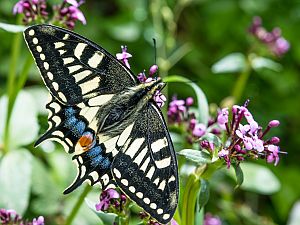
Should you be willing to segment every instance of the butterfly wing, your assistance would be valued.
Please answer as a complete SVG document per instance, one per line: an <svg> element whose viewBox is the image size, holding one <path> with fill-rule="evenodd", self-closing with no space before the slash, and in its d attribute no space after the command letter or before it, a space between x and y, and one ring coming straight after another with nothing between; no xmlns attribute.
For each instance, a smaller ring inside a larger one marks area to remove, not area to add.
<svg viewBox="0 0 300 225"><path fill-rule="evenodd" d="M29 48L33 55L43 78L44 82L53 96L66 105L72 105L84 102L93 97L105 94L110 94L119 92L129 87L135 86L138 81L131 71L121 63L113 56L101 47L85 38L68 30L49 25L36 25L28 28L24 31L24 36Z"/></svg>
<svg viewBox="0 0 300 225"><path fill-rule="evenodd" d="M164 224L170 221L176 209L178 200L178 171L175 153L166 125L160 111L155 103L148 103L147 107L141 112L140 116L135 122L130 134L125 134L126 130L120 135L129 136L121 148L118 154L114 157L111 170L117 184L128 196L159 222Z"/></svg>

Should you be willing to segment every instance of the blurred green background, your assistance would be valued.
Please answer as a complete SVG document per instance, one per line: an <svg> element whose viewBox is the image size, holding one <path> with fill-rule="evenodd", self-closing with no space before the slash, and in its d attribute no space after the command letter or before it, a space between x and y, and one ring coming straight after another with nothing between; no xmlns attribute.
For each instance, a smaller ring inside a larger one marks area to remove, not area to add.
<svg viewBox="0 0 300 225"><path fill-rule="evenodd" d="M300 143L300 84L299 80L300 58L300 2L296 0L283 1L279 0L189 0L167 1L122 0L102 1L87 0L80 8L86 16L87 26L77 23L75 31L99 44L113 54L120 52L120 45L127 45L133 57L130 61L132 69L136 74L150 67L154 62L154 51L152 37L157 39L158 61L163 76L176 74L186 77L199 85L205 93L209 102L219 104L230 95L239 73L213 74L211 66L229 53L240 52L246 55L250 52L255 41L247 31L254 16L260 16L266 29L270 31L275 27L280 27L283 35L289 42L291 46L287 54L280 58L272 58L283 66L279 72L266 68L251 72L245 91L239 105L243 103L248 97L251 101L249 108L258 122L265 127L272 118L282 121L280 127L271 132L281 139L281 150L289 152L287 156L283 155L278 166L268 165L281 182L281 189L271 195L260 194L252 188L234 190L234 180L223 174L216 174L212 187L211 196L206 209L224 219L224 224L287 224L293 208L299 215L300 209L294 206L300 199L300 155L298 150ZM60 147L47 146L43 148L46 153L42 153L32 147L33 139L28 142L20 143L17 147L24 146L43 160L39 161L33 160L34 167L42 174L33 174L32 184L37 186L31 191L29 207L24 211L29 215L44 214L54 224L60 224L60 216L64 215L65 206L72 203L77 196L61 197L60 193L74 178L74 165L64 165L70 161ZM25 89L34 96L36 111L35 115L39 115L39 124L43 124L40 133L47 128L46 118L44 108L46 91L36 67L32 65ZM6 94L6 84L10 63L10 56L13 34L0 30L0 97ZM0 0L0 22L16 24L16 17L11 13L15 0ZM170 84L168 89L169 99L175 93L180 99L194 94L183 84ZM97 224L97 221L87 209L83 209L82 216L76 220L76 224ZM21 70L29 52L22 41L21 57L18 62L17 72ZM21 136L23 123L21 118L13 123L15 131L21 130L14 140ZM18 109L21 117L23 111L30 111L31 104L24 105L25 99ZM40 200L50 188L56 193ZM175 58L169 68L166 59L171 55ZM0 117L3 117L4 104L0 105ZM295 219L290 225L300 224L300 220ZM48 3L60 3L60 1L49 0ZM179 48L179 56L174 55ZM57 198L62 198L57 204ZM268 186L268 182L262 184Z"/></svg>

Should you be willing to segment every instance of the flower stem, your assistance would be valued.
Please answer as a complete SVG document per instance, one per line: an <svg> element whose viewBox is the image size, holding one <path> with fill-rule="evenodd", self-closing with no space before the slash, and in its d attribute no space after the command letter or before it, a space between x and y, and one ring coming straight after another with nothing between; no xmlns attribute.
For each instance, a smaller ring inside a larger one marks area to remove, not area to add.
<svg viewBox="0 0 300 225"><path fill-rule="evenodd" d="M4 132L4 153L6 153L10 150L9 143L9 125L12 111L14 103L14 97L16 74L17 63L20 53L22 34L20 33L15 33L13 37L11 48L11 57L10 62L9 71L7 79L7 83L8 103L6 117Z"/></svg>
<svg viewBox="0 0 300 225"><path fill-rule="evenodd" d="M248 62L246 66L246 67L243 71L239 76L234 86L232 93L233 99L234 97L234 102L237 103L239 102L241 98L243 93L246 86L246 84L248 80L251 73L251 68Z"/></svg>
<svg viewBox="0 0 300 225"><path fill-rule="evenodd" d="M90 185L86 185L83 191L77 200L76 204L74 206L71 211L71 212L67 218L66 221L65 225L71 225L81 206L85 198L89 192L92 188Z"/></svg>

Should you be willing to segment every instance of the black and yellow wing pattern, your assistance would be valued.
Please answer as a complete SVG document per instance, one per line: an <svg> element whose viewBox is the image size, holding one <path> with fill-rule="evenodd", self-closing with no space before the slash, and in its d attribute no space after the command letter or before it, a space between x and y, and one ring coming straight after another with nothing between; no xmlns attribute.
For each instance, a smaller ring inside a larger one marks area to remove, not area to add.
<svg viewBox="0 0 300 225"><path fill-rule="evenodd" d="M49 112L48 120L49 128L36 143L36 146L45 140L50 139L57 141L62 144L67 152L73 155L73 161L77 164L78 174L72 185L66 189L64 193L70 193L85 181L89 182L91 185L100 184L103 189L117 186L128 196L160 223L166 223L170 221L177 207L179 189L178 184L178 171L175 153L169 133L160 109L152 99L154 92L161 88L162 81L158 80L147 83L140 83L130 70L104 49L91 41L71 31L50 25L36 25L28 28L24 31L24 37L39 69L44 82L50 93L49 101L46 106Z"/></svg>

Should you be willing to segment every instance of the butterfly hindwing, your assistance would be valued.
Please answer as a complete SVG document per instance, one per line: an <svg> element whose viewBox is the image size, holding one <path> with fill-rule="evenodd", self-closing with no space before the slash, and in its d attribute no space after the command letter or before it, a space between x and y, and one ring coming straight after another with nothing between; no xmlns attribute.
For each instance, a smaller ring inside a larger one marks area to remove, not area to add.
<svg viewBox="0 0 300 225"><path fill-rule="evenodd" d="M26 29L24 33L25 39L35 59L44 81L51 93L55 97L65 104L72 105L85 101L90 98L104 94L116 93L137 84L137 79L133 76L131 71L122 64L114 57L100 46L79 35L67 30L50 25L36 25Z"/></svg>
<svg viewBox="0 0 300 225"><path fill-rule="evenodd" d="M177 206L178 196L178 179L177 164L172 143L166 126L159 109L153 103L149 103L141 113L139 118L135 122L132 131L124 145L120 150L118 154L114 157L111 170L117 184L126 194L153 217L163 223L167 223L173 215Z"/></svg>

